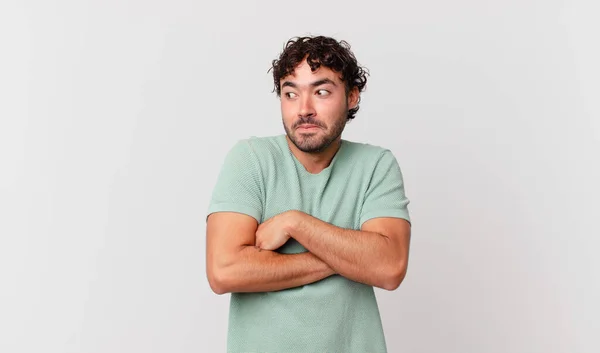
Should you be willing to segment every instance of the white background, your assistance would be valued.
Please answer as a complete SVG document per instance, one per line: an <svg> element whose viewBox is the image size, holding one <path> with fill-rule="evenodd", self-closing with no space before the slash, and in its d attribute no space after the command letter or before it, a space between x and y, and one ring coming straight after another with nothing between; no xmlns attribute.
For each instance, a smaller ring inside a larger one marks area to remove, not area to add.
<svg viewBox="0 0 600 353"><path fill-rule="evenodd" d="M211 293L205 275L205 210L225 153L238 139L283 133L278 103L268 69L289 37L321 33L349 41L359 61L372 73L356 120L348 125L343 138L391 148L402 166L414 225L408 277L396 292L377 291L390 352L514 352L599 352L599 286L600 131L599 6L592 1L306 1L114 1L8 1L0 3L0 353L225 352L228 298Z"/></svg>

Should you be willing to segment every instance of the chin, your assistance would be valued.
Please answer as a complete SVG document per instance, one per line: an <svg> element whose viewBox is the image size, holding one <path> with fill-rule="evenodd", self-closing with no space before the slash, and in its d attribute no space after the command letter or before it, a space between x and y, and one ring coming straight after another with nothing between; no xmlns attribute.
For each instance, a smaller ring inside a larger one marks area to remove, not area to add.
<svg viewBox="0 0 600 353"><path fill-rule="evenodd" d="M314 153L321 152L326 149L329 145L322 139L310 140L304 139L300 138L302 139L296 139L296 141L295 146L303 152L310 153Z"/></svg>

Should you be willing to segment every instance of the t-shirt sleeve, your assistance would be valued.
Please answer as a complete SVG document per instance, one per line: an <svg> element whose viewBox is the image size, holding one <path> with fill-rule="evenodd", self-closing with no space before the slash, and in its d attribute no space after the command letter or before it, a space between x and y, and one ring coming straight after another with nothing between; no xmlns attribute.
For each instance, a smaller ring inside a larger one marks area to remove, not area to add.
<svg viewBox="0 0 600 353"><path fill-rule="evenodd" d="M405 194L404 183L402 173L396 159L391 151L385 150L379 159L377 163L365 195L360 218L360 225L370 219L381 217L388 217L401 218L411 222L408 209L409 200Z"/></svg>
<svg viewBox="0 0 600 353"><path fill-rule="evenodd" d="M230 150L226 156L222 166L215 186L213 190L207 213L207 219L210 214L217 212L234 212L246 214L256 219L259 223L261 222L263 206L263 187L260 166L250 144L246 139L238 142Z"/></svg>

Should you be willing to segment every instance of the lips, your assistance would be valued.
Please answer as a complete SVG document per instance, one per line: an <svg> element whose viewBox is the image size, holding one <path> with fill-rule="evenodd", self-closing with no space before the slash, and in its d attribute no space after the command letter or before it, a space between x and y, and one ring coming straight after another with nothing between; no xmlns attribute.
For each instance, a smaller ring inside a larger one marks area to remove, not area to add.
<svg viewBox="0 0 600 353"><path fill-rule="evenodd" d="M298 129L312 129L319 128L319 126L310 124L303 124L298 126Z"/></svg>

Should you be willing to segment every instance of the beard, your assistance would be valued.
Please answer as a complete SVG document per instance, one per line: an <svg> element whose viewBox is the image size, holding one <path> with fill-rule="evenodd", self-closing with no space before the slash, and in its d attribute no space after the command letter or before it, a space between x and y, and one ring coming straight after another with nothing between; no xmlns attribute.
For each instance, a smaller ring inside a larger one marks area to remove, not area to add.
<svg viewBox="0 0 600 353"><path fill-rule="evenodd" d="M335 121L333 125L328 128L327 126L311 117L301 118L293 124L290 129L284 122L284 128L288 137L295 146L301 151L307 153L319 153L324 151L341 135L346 125L348 110L346 109ZM316 125L320 127L316 132L304 133L298 134L296 128L302 124L309 124Z"/></svg>

